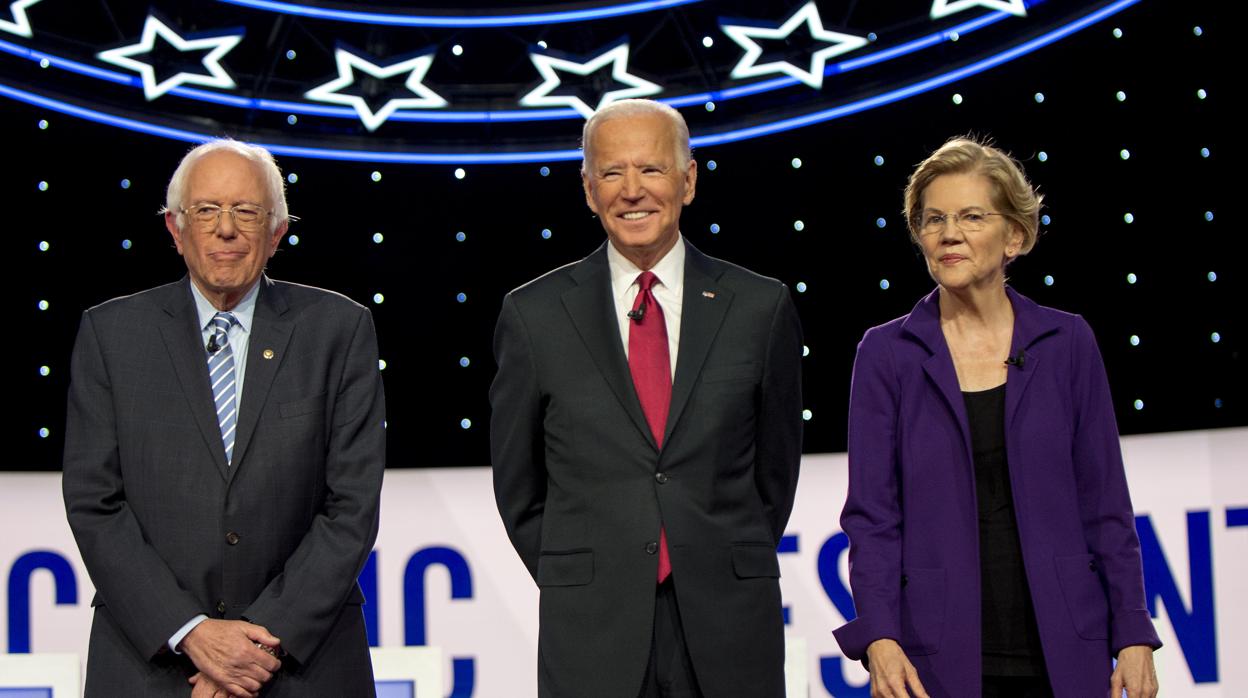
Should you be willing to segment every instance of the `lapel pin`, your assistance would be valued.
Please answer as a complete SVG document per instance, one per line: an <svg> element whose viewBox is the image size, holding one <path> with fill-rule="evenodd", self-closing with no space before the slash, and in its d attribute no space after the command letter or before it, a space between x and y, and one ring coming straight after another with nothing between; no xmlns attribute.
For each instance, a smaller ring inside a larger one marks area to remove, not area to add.
<svg viewBox="0 0 1248 698"><path fill-rule="evenodd" d="M275 355L274 350L265 348L262 353L263 358L267 360L273 359Z"/></svg>
<svg viewBox="0 0 1248 698"><path fill-rule="evenodd" d="M714 299L716 296L715 292L709 291L703 291L702 296L710 299Z"/></svg>

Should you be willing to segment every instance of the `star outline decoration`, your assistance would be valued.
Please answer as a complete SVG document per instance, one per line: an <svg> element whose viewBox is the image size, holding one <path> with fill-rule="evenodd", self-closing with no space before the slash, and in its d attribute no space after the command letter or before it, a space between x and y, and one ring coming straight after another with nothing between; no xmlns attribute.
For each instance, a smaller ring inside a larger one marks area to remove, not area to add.
<svg viewBox="0 0 1248 698"><path fill-rule="evenodd" d="M1020 17L1026 17L1027 13L1025 0L934 0L930 12L930 19L935 20L975 7L982 7Z"/></svg>
<svg viewBox="0 0 1248 698"><path fill-rule="evenodd" d="M13 20L0 19L0 30L1 30L27 38L33 37L33 31L26 10L42 0L16 0L10 4L9 10Z"/></svg>
<svg viewBox="0 0 1248 698"><path fill-rule="evenodd" d="M352 50L340 46L335 48L335 63L339 76L304 93L304 97L313 101L350 106L355 110L366 129L372 133L400 109L424 109L447 107L447 100L422 83L436 56L433 51L385 65L374 63ZM420 97L390 99L381 108L374 112L364 97L337 92L356 82L355 69L379 79L390 78L405 72L410 73L403 86Z"/></svg>
<svg viewBox="0 0 1248 698"><path fill-rule="evenodd" d="M664 89L659 85L628 72L629 44L625 41L582 63L541 52L530 51L530 59L543 78L543 82L519 99L519 105L529 107L546 107L561 106L570 107L588 120L596 110L616 101L631 98L646 97L658 94ZM604 92L595 108L588 105L578 95L551 95L552 91L563 83L556 70L583 76L589 75L612 63L612 79L631 87Z"/></svg>
<svg viewBox="0 0 1248 698"><path fill-rule="evenodd" d="M238 86L220 64L221 59L241 42L245 34L224 34L188 40L154 15L150 14L146 18L139 42L99 52L96 57L102 61L138 72L142 80L145 98L150 102L183 84L194 84L209 87L232 89ZM155 40L158 35L180 52L184 52L212 48L200 61L210 75L180 72L158 83L156 79L155 68L150 64L135 60L132 56L151 53L155 48Z"/></svg>
<svg viewBox="0 0 1248 698"><path fill-rule="evenodd" d="M746 51L729 76L738 79L776 73L783 73L815 89L821 89L828 59L856 50L870 43L867 38L824 29L815 0L810 0L776 28L720 23L720 30ZM802 24L808 26L812 39L835 44L811 53L809 71L787 61L779 61L761 64L756 63L763 53L762 47L752 38L775 39L785 39Z"/></svg>

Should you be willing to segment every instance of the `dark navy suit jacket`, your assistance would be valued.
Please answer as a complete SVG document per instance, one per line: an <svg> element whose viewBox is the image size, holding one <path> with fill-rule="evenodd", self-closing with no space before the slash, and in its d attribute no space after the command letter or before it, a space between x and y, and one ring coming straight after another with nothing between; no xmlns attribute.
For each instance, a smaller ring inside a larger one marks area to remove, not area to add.
<svg viewBox="0 0 1248 698"><path fill-rule="evenodd" d="M968 421L955 369L940 326L938 291L933 291L908 315L868 331L859 346L852 382L849 434L849 490L840 523L850 539L850 573L857 618L834 632L847 658L861 659L870 643L883 637L898 640L931 696L978 697L981 687L979 542L974 470ZM1160 646L1145 604L1141 561L1108 382L1092 331L1081 317L1041 306L1007 288L1015 316L1011 357L1024 356L1023 364L1007 368L1005 424L1007 455L1021 547L1054 695L1081 698L1106 694L1113 655L1126 645Z"/></svg>

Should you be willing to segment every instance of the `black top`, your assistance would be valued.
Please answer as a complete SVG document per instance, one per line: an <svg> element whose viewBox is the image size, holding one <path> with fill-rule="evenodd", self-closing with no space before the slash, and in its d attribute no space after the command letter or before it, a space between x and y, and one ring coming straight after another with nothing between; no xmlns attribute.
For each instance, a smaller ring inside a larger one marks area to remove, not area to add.
<svg viewBox="0 0 1248 698"><path fill-rule="evenodd" d="M989 390L963 393L968 417L973 454L978 508L980 552L983 672L984 676L1042 676L1046 674L1035 615L1024 568L1015 515L1006 454L1004 418L1005 408L1005 383Z"/></svg>

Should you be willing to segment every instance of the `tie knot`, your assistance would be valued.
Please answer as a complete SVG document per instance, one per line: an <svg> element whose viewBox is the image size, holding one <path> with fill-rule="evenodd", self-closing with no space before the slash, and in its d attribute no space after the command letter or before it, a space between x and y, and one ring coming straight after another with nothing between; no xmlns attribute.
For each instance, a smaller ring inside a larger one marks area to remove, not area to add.
<svg viewBox="0 0 1248 698"><path fill-rule="evenodd" d="M227 333L231 326L237 324L237 320L232 312L217 312L210 322L214 332L221 333Z"/></svg>
<svg viewBox="0 0 1248 698"><path fill-rule="evenodd" d="M651 271L646 271L639 275L636 282L639 287L639 291L643 293L651 290L656 283L660 283L658 277Z"/></svg>

